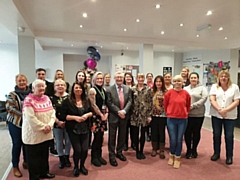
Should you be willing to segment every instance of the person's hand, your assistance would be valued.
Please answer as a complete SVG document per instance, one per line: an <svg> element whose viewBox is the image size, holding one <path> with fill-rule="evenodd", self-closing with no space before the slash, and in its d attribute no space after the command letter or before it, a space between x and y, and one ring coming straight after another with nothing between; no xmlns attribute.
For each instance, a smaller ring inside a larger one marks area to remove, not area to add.
<svg viewBox="0 0 240 180"><path fill-rule="evenodd" d="M193 106L190 106L190 110L194 109L193 108Z"/></svg>
<svg viewBox="0 0 240 180"><path fill-rule="evenodd" d="M118 116L122 119L126 118L125 117L125 115L123 111L121 110L119 111L118 112Z"/></svg>
<svg viewBox="0 0 240 180"><path fill-rule="evenodd" d="M49 134L47 133L51 132L51 128L48 124L47 127L46 125L43 131L45 134Z"/></svg>
<svg viewBox="0 0 240 180"><path fill-rule="evenodd" d="M76 116L76 119L74 119L78 122L83 122L84 120L83 116Z"/></svg>
<svg viewBox="0 0 240 180"><path fill-rule="evenodd" d="M83 114L85 115L81 116L83 118L83 122L84 121L88 119L88 115L87 114Z"/></svg>
<svg viewBox="0 0 240 180"><path fill-rule="evenodd" d="M148 124L150 124L152 120L151 116L150 118L149 116L147 119Z"/></svg>
<svg viewBox="0 0 240 180"><path fill-rule="evenodd" d="M228 117L227 116L227 111L224 109L222 109L218 111L220 115L224 118Z"/></svg>
<svg viewBox="0 0 240 180"><path fill-rule="evenodd" d="M108 113L105 113L102 117L101 115L101 120L104 121L106 121L108 118Z"/></svg>
<svg viewBox="0 0 240 180"><path fill-rule="evenodd" d="M60 121L57 123L59 127L64 128L65 128L65 122L61 121Z"/></svg>

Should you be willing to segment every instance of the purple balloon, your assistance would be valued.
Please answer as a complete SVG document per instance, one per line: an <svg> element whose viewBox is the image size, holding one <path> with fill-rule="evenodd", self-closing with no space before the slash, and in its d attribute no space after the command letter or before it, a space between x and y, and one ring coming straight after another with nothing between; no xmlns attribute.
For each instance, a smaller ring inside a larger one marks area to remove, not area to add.
<svg viewBox="0 0 240 180"><path fill-rule="evenodd" d="M88 59L86 62L87 65L90 69L94 70L96 68L97 64L97 62L96 61L92 59Z"/></svg>

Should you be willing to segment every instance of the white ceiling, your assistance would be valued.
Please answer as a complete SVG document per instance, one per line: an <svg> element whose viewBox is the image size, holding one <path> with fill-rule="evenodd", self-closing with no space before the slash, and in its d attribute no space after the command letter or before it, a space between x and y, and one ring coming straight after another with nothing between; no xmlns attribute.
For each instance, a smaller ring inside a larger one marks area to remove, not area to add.
<svg viewBox="0 0 240 180"><path fill-rule="evenodd" d="M0 7L0 40L2 44L17 44L17 35L34 36L37 42L42 48L49 47L86 48L92 45L100 49L102 45L104 50L138 50L140 44L154 44L154 51L168 51L183 52L192 51L198 49L234 49L240 47L240 0L164 0L1 0ZM197 27L201 26L211 24L212 27L197 31ZM206 14L208 10L212 10L213 14L208 17ZM18 27L25 27L25 32L19 32ZM160 4L162 8L156 9L155 4ZM81 17L84 12L88 14L87 18ZM181 22L185 25L182 27L178 26ZM218 31L219 27L223 27L223 31ZM140 22L136 23L136 19L140 19ZM122 29L127 28L126 32ZM161 31L165 32L162 36ZM81 24L83 28L78 27ZM200 37L196 37L197 33Z"/></svg>

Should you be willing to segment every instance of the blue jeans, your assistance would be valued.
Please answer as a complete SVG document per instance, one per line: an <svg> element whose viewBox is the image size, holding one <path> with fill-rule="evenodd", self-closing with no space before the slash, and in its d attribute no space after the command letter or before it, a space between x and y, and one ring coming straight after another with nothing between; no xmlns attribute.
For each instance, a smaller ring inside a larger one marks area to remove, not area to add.
<svg viewBox="0 0 240 180"><path fill-rule="evenodd" d="M66 128L54 128L53 131L56 142L56 146L58 154L58 156L70 155L68 154L70 154L71 144L68 134L66 130ZM65 140L65 154L63 151L63 143Z"/></svg>
<svg viewBox="0 0 240 180"><path fill-rule="evenodd" d="M170 153L174 155L179 156L181 155L182 147L183 136L185 132L187 125L188 120L187 119L175 118L168 118L167 121L167 125L170 141Z"/></svg>
<svg viewBox="0 0 240 180"><path fill-rule="evenodd" d="M234 128L236 120L226 119L220 119L216 117L212 116L212 121L213 135L214 153L220 155L221 143L222 127L223 125L224 130L226 149L226 156L227 158L231 158L233 155L234 137Z"/></svg>
<svg viewBox="0 0 240 180"><path fill-rule="evenodd" d="M21 152L21 147L23 151L23 156L24 162L27 162L26 154L24 145L22 141L22 129L18 127L11 123L8 123L8 127L9 131L12 141L12 163L14 168L18 168L19 160Z"/></svg>

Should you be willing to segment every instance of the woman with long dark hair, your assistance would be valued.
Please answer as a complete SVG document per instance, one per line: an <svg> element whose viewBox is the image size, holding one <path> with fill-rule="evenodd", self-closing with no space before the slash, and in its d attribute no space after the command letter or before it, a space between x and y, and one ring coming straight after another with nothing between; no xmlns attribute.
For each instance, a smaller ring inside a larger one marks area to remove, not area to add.
<svg viewBox="0 0 240 180"><path fill-rule="evenodd" d="M164 78L160 75L155 77L153 87L153 97L152 116L151 128L152 138L152 151L151 156L155 157L157 153L157 150L160 149L159 157L162 159L166 158L165 157L164 151L165 145L165 130L167 123L167 119L164 108L164 96L167 91L167 90L164 83Z"/></svg>
<svg viewBox="0 0 240 180"><path fill-rule="evenodd" d="M66 129L68 133L73 149L73 153L74 169L73 173L75 177L78 177L80 172L85 175L88 175L88 171L85 167L84 165L87 157L88 148L89 128L89 118L92 117L92 113L90 108L91 106L89 100L88 100L86 95L85 90L83 83L75 82L72 87L70 98L67 99L63 101L62 108L57 114L57 118L61 120L65 120L66 122ZM80 170L79 167L79 160L80 162Z"/></svg>

